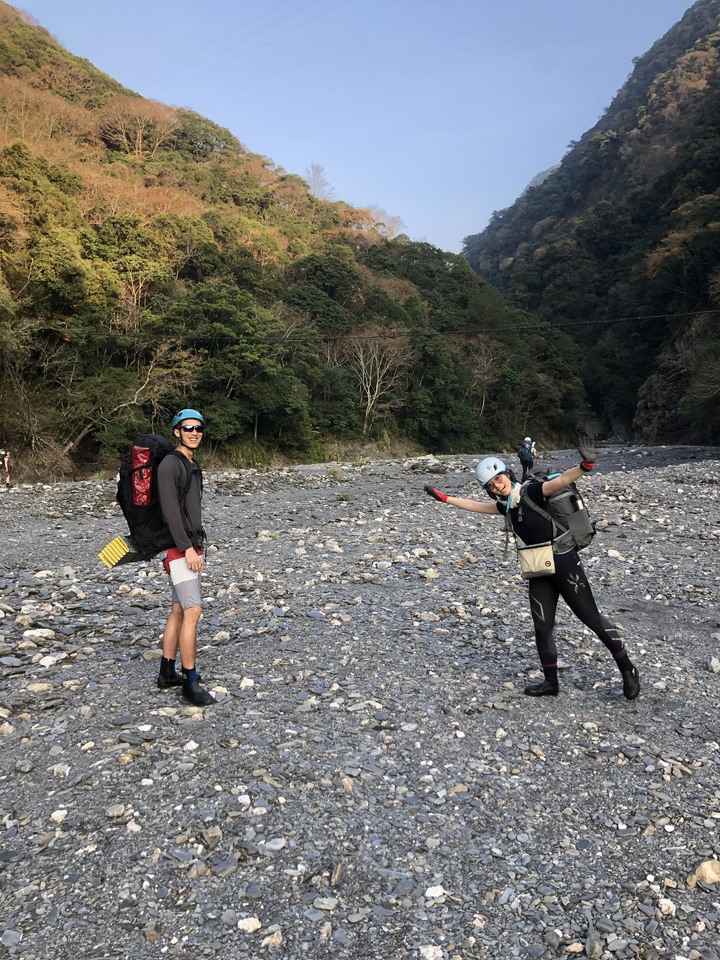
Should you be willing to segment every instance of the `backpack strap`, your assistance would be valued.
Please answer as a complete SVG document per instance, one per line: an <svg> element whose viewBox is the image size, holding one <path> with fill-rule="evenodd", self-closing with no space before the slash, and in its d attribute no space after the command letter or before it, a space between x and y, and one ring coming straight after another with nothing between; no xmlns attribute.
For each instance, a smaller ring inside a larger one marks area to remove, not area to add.
<svg viewBox="0 0 720 960"><path fill-rule="evenodd" d="M545 510L532 500L526 492L527 484L532 481L526 481L521 488L521 504L519 514L520 518L523 505L527 506L532 510L550 522L552 526L552 539L554 540L564 533L568 532L569 528L560 523L552 514ZM560 535L557 531L561 531Z"/></svg>
<svg viewBox="0 0 720 960"><path fill-rule="evenodd" d="M173 455L182 461L186 471L186 480L182 495L180 502L180 509L185 521L185 531L192 541L194 549L203 549L204 542L206 538L204 529L194 530L191 527L191 523L186 504L186 500L192 481L193 472L190 462L187 457L176 448L166 455ZM203 487L203 478L202 471L199 466L195 464L200 479L201 494Z"/></svg>
<svg viewBox="0 0 720 960"><path fill-rule="evenodd" d="M510 497L507 497L504 515L505 538L502 559L506 560L509 548L510 536L512 534L516 550L519 554L519 549L517 537L510 516ZM521 493L523 488L521 484Z"/></svg>
<svg viewBox="0 0 720 960"><path fill-rule="evenodd" d="M509 548L510 535L513 535L515 542L516 550L518 549L517 544L517 538L513 529L509 514L506 512L504 516L505 534L505 538L502 559L506 560Z"/></svg>
<svg viewBox="0 0 720 960"><path fill-rule="evenodd" d="M186 480L183 492L183 499L187 496L192 482L192 469L190 465L190 461L179 450L175 449L166 454L176 456L183 464L186 471ZM199 467L198 468L200 475L201 487L202 485L202 473Z"/></svg>
<svg viewBox="0 0 720 960"><path fill-rule="evenodd" d="M564 553L574 545L574 541L570 545L565 544L562 550L554 545L561 543L561 538L570 532L568 527L561 523L555 516L538 505L527 494L526 489L529 483L539 479L532 477L521 484L520 501L518 507L518 519L522 521L522 509L526 506L551 523L552 529L551 541L553 545L553 552ZM516 550L519 552L518 540L510 518L509 511L505 512L505 545L503 555L504 560L508 550L510 533L512 533L515 541Z"/></svg>

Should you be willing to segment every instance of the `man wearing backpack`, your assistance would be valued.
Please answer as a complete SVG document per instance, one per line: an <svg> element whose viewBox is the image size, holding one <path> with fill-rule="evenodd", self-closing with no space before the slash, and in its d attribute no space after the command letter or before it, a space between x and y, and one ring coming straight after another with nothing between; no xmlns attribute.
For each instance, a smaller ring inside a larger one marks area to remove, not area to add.
<svg viewBox="0 0 720 960"><path fill-rule="evenodd" d="M161 554L164 567L172 581L172 606L163 634L162 656L158 682L160 689L182 685L182 696L194 705L205 706L214 702L212 695L199 684L196 670L197 626L201 613L200 574L204 568L202 519L201 514L202 474L193 457L202 440L205 422L201 413L193 409L183 409L173 419L172 428L177 444L175 451L162 459L158 468L158 496L163 517L172 537L173 545ZM176 673L174 661L179 648L183 677Z"/></svg>

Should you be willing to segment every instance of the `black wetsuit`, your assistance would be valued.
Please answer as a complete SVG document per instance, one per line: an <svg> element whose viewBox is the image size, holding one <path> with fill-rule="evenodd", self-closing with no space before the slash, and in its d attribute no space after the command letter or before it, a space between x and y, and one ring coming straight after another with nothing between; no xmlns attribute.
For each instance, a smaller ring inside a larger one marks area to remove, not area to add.
<svg viewBox="0 0 720 960"><path fill-rule="evenodd" d="M538 654L544 669L554 669L557 665L557 653L553 631L558 600L561 596L575 615L595 633L612 654L621 670L628 669L627 653L619 635L618 628L603 618L598 609L577 551L573 548L565 553L555 556L555 574L529 579L529 595ZM508 511L514 531L527 546L552 541L552 524L532 509L520 505ZM551 507L542 494L542 481L530 481L525 488L525 494L546 511L551 513ZM499 499L497 506L500 513L505 515L507 502Z"/></svg>

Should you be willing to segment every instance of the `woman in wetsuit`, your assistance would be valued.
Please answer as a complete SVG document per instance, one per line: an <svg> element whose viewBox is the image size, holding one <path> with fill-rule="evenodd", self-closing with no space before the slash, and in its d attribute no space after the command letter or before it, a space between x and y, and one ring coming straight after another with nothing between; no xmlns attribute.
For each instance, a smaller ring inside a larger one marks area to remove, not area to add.
<svg viewBox="0 0 720 960"><path fill-rule="evenodd" d="M616 626L609 624L600 614L576 548L572 547L566 552L554 554L555 572L529 579L529 596L537 649L544 675L544 681L527 685L523 693L532 696L556 696L559 691L556 648L553 633L558 599L561 595L575 615L594 632L611 653L622 676L624 697L633 701L640 693L639 672L629 658ZM487 457L476 466L476 476L494 502L490 503L446 495L430 485L425 486L425 491L436 500L465 510L502 517L508 515L515 532L526 545L543 544L553 539L553 523L531 509L521 510L521 487L512 471L498 457ZM522 492L545 511L552 513L548 498L591 471L595 465L595 450L591 441L582 441L578 448L582 461L551 480L531 480L523 486Z"/></svg>

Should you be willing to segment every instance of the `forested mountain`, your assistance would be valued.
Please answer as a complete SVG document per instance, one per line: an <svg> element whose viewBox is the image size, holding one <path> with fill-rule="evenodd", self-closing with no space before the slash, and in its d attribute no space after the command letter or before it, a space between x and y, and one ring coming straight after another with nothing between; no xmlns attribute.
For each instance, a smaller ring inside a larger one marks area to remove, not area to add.
<svg viewBox="0 0 720 960"><path fill-rule="evenodd" d="M151 427L163 432L173 410L185 405L200 406L210 422L204 454L216 463L262 463L274 456L303 459L325 457L332 444L398 439L431 451L478 450L503 441L514 444L528 425L549 439L569 435L585 413L578 352L569 339L550 337L548 323L506 306L500 294L473 272L464 258L403 237L395 239L374 212L316 198L305 181L246 149L233 134L192 111L145 100L59 46L45 30L11 7L0 2L0 403L3 414L0 440L42 476L112 462L130 437Z"/></svg>
<svg viewBox="0 0 720 960"><path fill-rule="evenodd" d="M558 169L507 209L495 214L485 231L465 240L464 252L474 269L504 292L510 304L532 312L572 335L585 353L584 378L591 404L612 430L655 442L681 441L720 442L720 0L699 0L661 40L635 62L634 70L600 121L569 149Z"/></svg>

